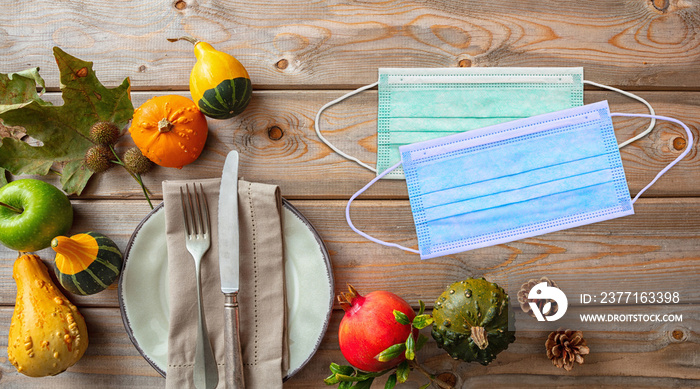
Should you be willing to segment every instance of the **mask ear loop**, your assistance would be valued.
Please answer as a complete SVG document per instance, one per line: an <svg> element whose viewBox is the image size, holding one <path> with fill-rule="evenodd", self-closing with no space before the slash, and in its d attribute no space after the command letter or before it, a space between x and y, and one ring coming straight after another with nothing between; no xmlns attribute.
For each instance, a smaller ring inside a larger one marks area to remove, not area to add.
<svg viewBox="0 0 700 389"><path fill-rule="evenodd" d="M314 128L317 135L321 141L338 154L347 159L355 162L359 165L375 173L377 172L375 168L344 152L329 142L322 134L320 128L320 117L323 111L332 106L352 96L374 87L378 85L378 81L373 83L363 86L336 99L327 103L319 109L315 117ZM644 99L634 94L613 87L586 80L582 80L583 84L591 85L599 88L606 89L619 93L639 101L648 107L652 119L650 125L645 131L626 141L619 144L617 148L621 148L647 135L652 130L655 125L655 112L652 106Z"/></svg>
<svg viewBox="0 0 700 389"><path fill-rule="evenodd" d="M350 216L350 208L351 204L357 197L363 193L376 182L381 179L387 174L400 166L402 162L399 162L387 169L373 179L361 189L354 194L349 200L346 206L345 213L347 223L352 230L361 236L371 241L385 246L398 248L413 253L420 254L420 251L397 244L384 241L375 238L356 228L352 222Z"/></svg>
<svg viewBox="0 0 700 389"><path fill-rule="evenodd" d="M659 178L686 156L688 155L694 142L694 138L690 130L687 125L677 119L659 115L634 114L620 113L611 113L610 117L635 117L655 119L669 121L680 125L686 132L688 138L686 148L678 157L659 172L651 182L638 192L631 202L635 203L644 192L657 182ZM345 212L346 220L350 228L356 233L371 241L385 246L398 248L413 253L420 254L420 251L403 246L398 244L386 242L373 237L355 227L351 220L350 213L350 206L355 199L387 174L400 166L402 162L399 162L378 175L350 198L346 206Z"/></svg>
<svg viewBox="0 0 700 389"><path fill-rule="evenodd" d="M637 194L632 201L634 204L638 198L649 188L664 174L673 166L685 157L690 151L694 141L693 135L687 125L676 119L664 116L656 115L637 114L617 113L610 113L611 117L619 116L626 117L632 117L653 118L672 122L680 125L686 131L688 139L686 149L673 161L658 173L652 181L641 190Z"/></svg>
<svg viewBox="0 0 700 389"><path fill-rule="evenodd" d="M606 89L616 92L639 101L644 104L645 104L649 111L651 116L651 122L649 126L646 130L630 139L626 141L619 144L617 148L621 148L645 136L652 131L656 123L655 112L651 105L646 100L641 97L626 91L621 90L613 87L586 80L582 80L583 84L591 85L599 88Z"/></svg>
<svg viewBox="0 0 700 389"><path fill-rule="evenodd" d="M355 157L351 156L340 150L329 142L321 133L320 126L320 117L322 112L329 107L365 90L370 89L378 85L378 81L371 84L363 86L340 97L327 103L320 108L315 117L314 128L317 135L321 141L337 153L347 159L355 162L361 166L375 173L376 173L376 169L366 164Z"/></svg>

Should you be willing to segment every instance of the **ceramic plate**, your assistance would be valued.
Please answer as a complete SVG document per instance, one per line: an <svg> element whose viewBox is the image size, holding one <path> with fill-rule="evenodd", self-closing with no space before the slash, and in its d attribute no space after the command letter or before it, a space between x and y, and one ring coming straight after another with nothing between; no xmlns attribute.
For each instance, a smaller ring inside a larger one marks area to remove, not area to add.
<svg viewBox="0 0 700 389"><path fill-rule="evenodd" d="M162 202L143 219L132 235L127 245L124 265L118 286L119 300L122 317L127 332L131 340L141 354L161 375L165 376L167 361L169 317L167 285L167 262L164 209ZM316 351L327 328L333 304L333 280L328 253L323 242L311 224L287 201L283 200L283 225L287 300L288 308L288 324L290 351L290 366L284 380L292 376L304 366Z"/></svg>

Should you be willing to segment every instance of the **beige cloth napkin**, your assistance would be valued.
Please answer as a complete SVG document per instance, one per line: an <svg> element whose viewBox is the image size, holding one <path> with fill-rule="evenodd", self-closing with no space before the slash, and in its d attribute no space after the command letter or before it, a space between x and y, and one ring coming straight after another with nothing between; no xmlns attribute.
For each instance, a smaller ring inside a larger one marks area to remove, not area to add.
<svg viewBox="0 0 700 389"><path fill-rule="evenodd" d="M286 331L286 314L281 195L277 186L255 183L239 180L240 272L240 326L246 388L251 389L261 388L268 389L281 388L283 379L288 369L288 349ZM184 241L184 229L179 189L186 181L163 181L168 255L169 300L170 315L168 345L168 363L166 375L166 388L194 388L192 374L196 338L197 316L196 286L194 261L186 249ZM218 178L195 181L199 189L200 182L206 194L212 229L212 245L203 260L201 268L202 291L207 327L219 370L219 388L225 388L224 305L224 298L221 291L218 261L218 203L220 182ZM188 181L190 188L192 194L192 181Z"/></svg>

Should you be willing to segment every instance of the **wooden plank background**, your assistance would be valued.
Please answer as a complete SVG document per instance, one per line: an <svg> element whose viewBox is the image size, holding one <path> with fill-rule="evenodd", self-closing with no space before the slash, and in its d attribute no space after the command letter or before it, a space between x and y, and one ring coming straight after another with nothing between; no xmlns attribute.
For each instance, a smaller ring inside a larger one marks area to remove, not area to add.
<svg viewBox="0 0 700 389"><path fill-rule="evenodd" d="M241 175L247 179L280 185L282 192L316 226L331 254L337 293L351 283L361 291L384 289L399 294L415 306L423 299L430 306L446 285L472 275L495 279L544 271L582 280L581 290L610 287L618 285L680 291L685 322L660 325L647 333L619 329L585 332L592 354L570 373L554 368L543 352L546 333L518 332L516 341L488 367L454 361L431 341L418 355L430 371L455 373L457 387L700 387L699 291L696 284L700 274L700 161L696 147L637 202L633 216L427 261L365 241L347 227L343 214L346 200L374 175L337 155L319 141L313 129L316 112L322 105L354 88L376 81L378 67L436 67L583 66L586 79L631 90L648 100L659 114L675 117L689 125L696 139L700 138L700 2L693 0L510 1L460 2L449 0L371 2L367 1L107 0L80 1L4 0L0 5L0 74L39 66L49 91L45 98L60 105L58 74L51 48L56 45L78 58L92 61L102 83L114 87L128 76L132 85L132 101L136 107L152 96L174 93L188 95L187 82L194 58L187 42L168 43L165 39L190 34L236 56L248 68L255 90L251 104L242 115L230 120L209 120L210 136L201 159L182 169L157 168L143 177L157 202L161 201L161 180L220 176L226 152L235 148L241 152ZM126 335L119 312L115 285L98 295L72 298L88 321L91 345L82 360L60 376L33 380L20 374L8 363L5 348L16 293L10 270L17 253L0 246L0 388L57 387L144 388L163 387L165 382L138 353ZM114 238L121 249L149 209L136 183L120 168L95 176L81 196L71 197L77 215L72 231L99 230ZM352 216L358 228L391 241L413 246L417 245L404 182L382 180L353 205ZM325 111L319 123L333 144L372 165L376 157L376 91L367 91ZM622 149L623 164L633 196L682 151L686 134L680 127L660 122L649 136ZM344 362L338 348L336 331L343 312L336 308L322 346L308 365L285 384L285 388L323 388L329 362ZM586 103L609 99L612 111L647 113L641 104L620 95L587 87L584 96ZM647 127L645 120L615 118L615 129L621 142ZM405 388L416 388L428 381L415 371ZM128 134L117 144L120 151L133 145ZM48 249L39 253L48 262L54 257Z"/></svg>
<svg viewBox="0 0 700 389"><path fill-rule="evenodd" d="M455 2L451 0L374 2L350 1L255 1L183 0L70 2L5 0L0 21L4 65L12 70L41 65L53 86L58 83L49 49L56 44L80 58L93 58L102 80L115 84L128 75L136 89L170 89L185 86L192 63L191 49L186 42L168 43L166 39L188 34L207 41L236 56L248 69L257 88L317 89L370 83L375 80L377 67L532 66L583 66L587 77L598 82L645 89L698 88L699 82L694 66L700 53L698 42L698 4L691 0L559 1L537 4L527 1Z"/></svg>

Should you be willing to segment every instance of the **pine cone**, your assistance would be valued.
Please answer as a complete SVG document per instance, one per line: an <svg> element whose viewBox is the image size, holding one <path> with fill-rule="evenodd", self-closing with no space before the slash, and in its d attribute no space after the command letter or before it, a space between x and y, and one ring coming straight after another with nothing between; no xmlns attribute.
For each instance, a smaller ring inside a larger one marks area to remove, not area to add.
<svg viewBox="0 0 700 389"><path fill-rule="evenodd" d="M581 331L576 331L560 329L549 334L547 341L545 342L546 352L549 359L551 359L553 364L559 368L563 368L568 371L572 370L575 362L579 364L583 364L584 360L583 356L589 354L590 350L588 347Z"/></svg>
<svg viewBox="0 0 700 389"><path fill-rule="evenodd" d="M536 285L542 282L546 282L548 286L558 287L556 283L548 278L544 276L539 279L531 279L522 285L517 295L517 299L523 312L528 313L531 317L535 317L535 314L533 313L529 304L528 296L531 289ZM533 300L539 308L543 315L553 315L558 311L558 307L555 301L551 300L542 299L540 300ZM551 303L549 312L542 312L544 307L548 302Z"/></svg>

